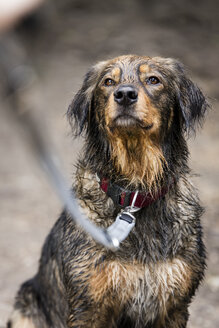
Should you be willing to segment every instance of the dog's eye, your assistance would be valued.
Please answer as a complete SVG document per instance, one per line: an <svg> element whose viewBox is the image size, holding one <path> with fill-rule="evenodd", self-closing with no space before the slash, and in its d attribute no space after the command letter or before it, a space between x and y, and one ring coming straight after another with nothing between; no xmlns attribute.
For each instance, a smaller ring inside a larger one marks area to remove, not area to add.
<svg viewBox="0 0 219 328"><path fill-rule="evenodd" d="M160 81L157 77L153 76L152 76L148 78L147 77L146 83L150 85L153 85L161 83L160 82Z"/></svg>
<svg viewBox="0 0 219 328"><path fill-rule="evenodd" d="M104 81L104 85L107 86L114 86L116 84L115 81L110 78L108 78Z"/></svg>

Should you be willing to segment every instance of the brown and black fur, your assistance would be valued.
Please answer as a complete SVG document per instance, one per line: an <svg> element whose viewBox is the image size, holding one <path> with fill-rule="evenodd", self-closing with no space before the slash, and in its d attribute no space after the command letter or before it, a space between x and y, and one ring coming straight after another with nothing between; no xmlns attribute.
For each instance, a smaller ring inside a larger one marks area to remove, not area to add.
<svg viewBox="0 0 219 328"><path fill-rule="evenodd" d="M202 241L202 230L200 222L202 211L196 191L190 180L190 170L187 162L189 154L186 139L202 121L207 105L205 98L197 86L186 76L182 65L176 60L158 57L152 58L129 55L98 63L87 74L82 86L69 108L68 117L77 135L83 134L85 138L84 150L78 166L74 188L81 205L88 217L99 226L108 227L115 219L120 209L100 188L96 174L108 177L116 183L131 190L148 190L152 193L166 185L170 186L168 194L136 213L136 226L115 253L98 244L80 228L76 226L66 211L62 213L46 240L40 261L39 270L35 277L23 284L16 298L13 315L7 327L17 328L81 327L100 328L104 327L157 328L185 328L188 320L188 307L204 274L205 264L205 248ZM129 95L135 100L132 104L126 103L119 104L115 99L116 92L125 86L132 88L136 93Z"/></svg>

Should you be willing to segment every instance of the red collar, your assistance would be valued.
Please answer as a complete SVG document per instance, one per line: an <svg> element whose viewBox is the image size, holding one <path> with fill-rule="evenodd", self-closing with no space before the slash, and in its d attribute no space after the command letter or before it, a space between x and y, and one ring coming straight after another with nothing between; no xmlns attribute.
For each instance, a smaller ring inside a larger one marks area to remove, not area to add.
<svg viewBox="0 0 219 328"><path fill-rule="evenodd" d="M138 192L138 194L134 204L132 204L132 201L136 193L136 192L131 191L123 188L114 183L111 182L109 178L104 177L100 179L100 186L103 191L113 200L115 204L120 206L123 207L131 206L131 204L136 207L141 208L147 207L148 206L159 199L164 197L168 191L171 184L163 187L159 190L153 195L149 192Z"/></svg>

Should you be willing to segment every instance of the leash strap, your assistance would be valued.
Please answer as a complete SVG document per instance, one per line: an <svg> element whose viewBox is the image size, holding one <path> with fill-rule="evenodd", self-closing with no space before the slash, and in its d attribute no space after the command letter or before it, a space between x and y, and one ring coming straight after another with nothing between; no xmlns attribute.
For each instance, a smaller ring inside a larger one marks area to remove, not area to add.
<svg viewBox="0 0 219 328"><path fill-rule="evenodd" d="M10 106L5 107L10 109L14 120L15 118L20 127L24 137L24 141L27 142L32 153L46 174L50 182L54 187L57 194L71 216L71 218L99 243L113 250L119 247L119 242L116 236L109 234L106 229L102 229L94 224L84 215L82 210L79 205L73 190L70 189L67 182L58 165L59 158L55 152L51 150L51 143L48 136L42 128L43 122L39 116L37 118L32 114L37 113L37 109L30 97L34 89L38 89L36 75L32 67L28 63L24 50L16 40L16 38L5 38L0 41L0 63L5 74L6 86L9 93L8 101ZM13 50L18 49L19 51L14 54ZM25 102L27 98L29 101Z"/></svg>

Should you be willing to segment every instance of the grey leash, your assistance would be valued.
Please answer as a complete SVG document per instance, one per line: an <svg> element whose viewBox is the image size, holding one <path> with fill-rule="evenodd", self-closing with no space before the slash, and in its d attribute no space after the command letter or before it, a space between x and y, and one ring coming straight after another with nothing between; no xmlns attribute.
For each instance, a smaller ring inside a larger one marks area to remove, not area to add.
<svg viewBox="0 0 219 328"><path fill-rule="evenodd" d="M93 224L84 214L78 203L74 193L69 187L65 178L56 163L57 156L53 156L51 149L48 145L48 135L46 138L44 131L40 128L41 124L38 117L37 121L34 119L32 111L33 104L25 102L25 99L29 97L30 90L33 85L33 80L34 72L31 66L26 64L26 59L22 50L17 42L6 39L0 41L0 63L5 71L8 88L10 91L10 108L13 115L25 133L27 141L30 145L33 152L52 183L60 199L75 222L79 225L99 243L110 249L117 249L122 241L126 239L135 224L135 218L133 213L140 209L134 207L135 200L137 196L134 198L131 206L124 209L116 218L115 222L107 229L103 229ZM14 49L19 49L18 53L13 53ZM38 87L34 82L34 88Z"/></svg>

